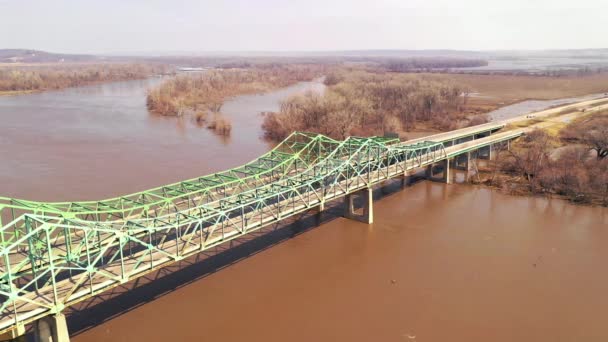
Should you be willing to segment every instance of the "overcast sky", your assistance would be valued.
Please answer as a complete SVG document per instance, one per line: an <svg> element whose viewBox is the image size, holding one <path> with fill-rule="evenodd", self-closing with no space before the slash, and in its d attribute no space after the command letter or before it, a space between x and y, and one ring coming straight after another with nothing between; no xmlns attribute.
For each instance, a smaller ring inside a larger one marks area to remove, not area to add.
<svg viewBox="0 0 608 342"><path fill-rule="evenodd" d="M115 53L235 51L285 51L373 49L459 49L482 50L507 49L599 48L608 47L608 0L183 0L0 0L0 48L29 48L60 52L83 53Z"/></svg>

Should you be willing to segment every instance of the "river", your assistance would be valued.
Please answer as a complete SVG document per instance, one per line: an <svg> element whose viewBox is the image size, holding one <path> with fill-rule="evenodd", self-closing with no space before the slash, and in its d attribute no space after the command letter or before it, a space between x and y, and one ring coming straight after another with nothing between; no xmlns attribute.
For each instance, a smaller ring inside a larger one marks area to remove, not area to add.
<svg viewBox="0 0 608 342"><path fill-rule="evenodd" d="M113 197L196 177L242 164L257 157L269 149L270 145L262 139L261 112L278 110L280 100L298 92L323 89L323 84L318 82L303 82L285 89L261 95L240 96L226 102L221 111L233 122L233 135L226 139L196 125L192 118L179 118L150 115L145 107L145 94L148 87L158 83L159 79L119 82L25 95L0 97L0 196L49 201L91 200Z"/></svg>
<svg viewBox="0 0 608 342"><path fill-rule="evenodd" d="M309 218L235 245L234 250L221 248L175 272L132 291L120 286L116 295L98 298L99 304L68 312L73 341L406 341L608 341L608 296L608 275L602 270L608 257L608 211L604 208L577 206L555 199L508 196L483 187L419 182L401 191L395 183L375 192L375 224L368 225L340 218L340 207L332 207L324 215L324 224L314 225ZM270 148L261 138L259 112L276 109L277 101L295 91L320 87L312 82L269 94L234 98L223 107L233 122L233 135L227 142L186 119L152 117L145 109L144 89L156 80L99 85L61 91L0 98L0 158L0 194L42 200L85 199L107 197L148 188L240 164Z"/></svg>

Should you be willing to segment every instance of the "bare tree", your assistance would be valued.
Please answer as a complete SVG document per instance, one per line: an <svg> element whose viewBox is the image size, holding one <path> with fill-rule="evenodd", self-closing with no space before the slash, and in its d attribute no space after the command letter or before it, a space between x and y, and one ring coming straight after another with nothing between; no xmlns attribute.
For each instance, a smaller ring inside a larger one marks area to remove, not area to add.
<svg viewBox="0 0 608 342"><path fill-rule="evenodd" d="M549 161L550 144L551 140L550 136L542 130L534 130L526 135L524 138L524 148L518 149L511 149L510 153L514 160L514 166L516 171L525 176L530 186L532 191L537 191L539 184L538 176Z"/></svg>
<svg viewBox="0 0 608 342"><path fill-rule="evenodd" d="M563 130L562 137L566 140L573 141L577 141L587 146L591 150L595 151L597 159L605 159L608 155L608 114L599 115L594 115L583 120L576 121Z"/></svg>

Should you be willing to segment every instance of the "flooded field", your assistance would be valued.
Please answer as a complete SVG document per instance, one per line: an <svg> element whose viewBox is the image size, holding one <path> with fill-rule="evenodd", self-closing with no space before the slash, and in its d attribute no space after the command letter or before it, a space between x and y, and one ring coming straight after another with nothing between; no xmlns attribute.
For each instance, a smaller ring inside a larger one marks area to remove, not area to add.
<svg viewBox="0 0 608 342"><path fill-rule="evenodd" d="M494 55L486 56L489 65L478 67L470 67L460 68L456 70L464 70L476 72L501 71L505 72L522 71L535 72L553 70L576 70L588 68L600 68L608 66L607 57L603 55L587 56L577 56L571 55L557 56L559 55L519 56L506 54L502 55Z"/></svg>

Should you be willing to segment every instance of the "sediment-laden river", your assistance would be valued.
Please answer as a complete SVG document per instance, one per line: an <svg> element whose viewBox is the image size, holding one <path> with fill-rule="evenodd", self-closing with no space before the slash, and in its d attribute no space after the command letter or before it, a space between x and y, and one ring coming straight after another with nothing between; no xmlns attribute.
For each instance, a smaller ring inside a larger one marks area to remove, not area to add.
<svg viewBox="0 0 608 342"><path fill-rule="evenodd" d="M608 255L608 211L603 208L576 206L561 200L507 196L486 188L421 182L400 191L390 184L388 196L376 190L375 223L371 226L338 217L340 208L330 208L325 216L327 222L321 225L289 226L237 246L237 253L220 249L214 256L192 265L172 280L157 280L145 289L118 294L99 310L83 308L71 313L70 324L76 342L105 341L327 341L608 341L608 295L608 273L603 271ZM243 163L270 148L261 138L259 111L276 109L277 101L291 92L320 85L304 84L266 95L238 97L225 105L223 110L233 121L233 137L227 142L185 119L151 117L145 110L144 88L152 81L134 81L0 99L0 194L44 200L87 199L117 195L191 177Z"/></svg>
<svg viewBox="0 0 608 342"><path fill-rule="evenodd" d="M0 97L0 196L51 201L90 200L113 197L191 178L239 165L255 158L269 149L270 145L261 138L262 112L278 110L280 101L291 94L308 90L320 90L325 86L318 82L304 82L285 89L260 95L239 96L226 102L221 111L233 122L232 136L226 139L196 125L191 117L178 118L149 115L145 105L146 88L159 82L158 78L140 81L120 82L26 95Z"/></svg>

